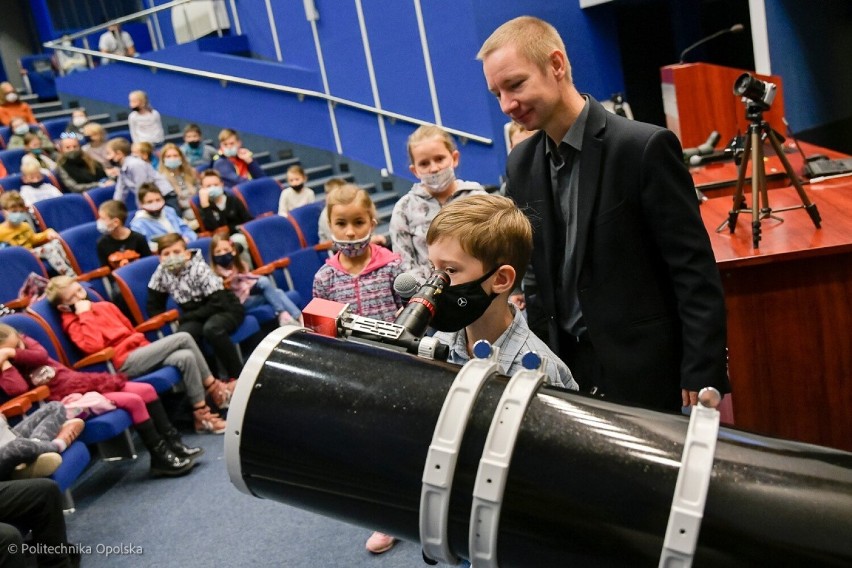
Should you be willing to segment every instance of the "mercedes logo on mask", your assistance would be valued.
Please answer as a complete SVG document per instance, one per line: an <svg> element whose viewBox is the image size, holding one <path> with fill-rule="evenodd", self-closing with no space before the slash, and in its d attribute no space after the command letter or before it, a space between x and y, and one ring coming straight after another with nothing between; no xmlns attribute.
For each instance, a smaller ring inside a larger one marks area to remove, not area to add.
<svg viewBox="0 0 852 568"><path fill-rule="evenodd" d="M457 304L460 307L466 307L467 303L468 303L466 298L463 297L458 299Z"/></svg>

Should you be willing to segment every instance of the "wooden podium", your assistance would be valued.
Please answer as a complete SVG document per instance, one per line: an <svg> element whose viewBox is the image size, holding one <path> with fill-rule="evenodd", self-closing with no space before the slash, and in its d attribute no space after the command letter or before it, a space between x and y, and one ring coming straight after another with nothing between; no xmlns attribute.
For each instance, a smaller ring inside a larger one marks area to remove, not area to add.
<svg viewBox="0 0 852 568"><path fill-rule="evenodd" d="M713 129L720 133L721 141L717 149L728 143L737 133L746 134L750 122L745 117L745 106L733 91L734 82L742 73L749 73L760 79L777 84L777 92L770 110L764 113L764 117L771 127L783 135L787 131L782 120L784 109L782 79L776 75L763 75L740 69L704 63L672 64L661 68L662 90L667 127L678 136L684 148L695 147L705 142Z"/></svg>

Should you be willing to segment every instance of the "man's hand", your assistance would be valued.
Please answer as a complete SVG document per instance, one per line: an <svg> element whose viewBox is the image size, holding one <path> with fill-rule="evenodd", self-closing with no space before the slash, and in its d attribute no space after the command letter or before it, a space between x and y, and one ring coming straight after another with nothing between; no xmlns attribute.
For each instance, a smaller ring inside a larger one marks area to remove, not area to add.
<svg viewBox="0 0 852 568"><path fill-rule="evenodd" d="M684 407L691 406L695 406L698 402L698 391L690 391L686 389L682 389L682 402Z"/></svg>

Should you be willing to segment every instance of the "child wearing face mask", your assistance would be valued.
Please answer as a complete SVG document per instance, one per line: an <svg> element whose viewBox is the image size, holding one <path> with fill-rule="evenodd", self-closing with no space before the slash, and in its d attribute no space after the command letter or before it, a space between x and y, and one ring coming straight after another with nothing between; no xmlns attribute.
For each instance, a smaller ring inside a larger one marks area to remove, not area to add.
<svg viewBox="0 0 852 568"><path fill-rule="evenodd" d="M43 169L52 170L56 168L57 164L52 158L52 152L50 151L53 147L51 142L46 149L42 147L42 142L38 135L31 132L24 135L24 149L28 152L22 159L22 163L26 160L31 160L37 162Z"/></svg>
<svg viewBox="0 0 852 568"><path fill-rule="evenodd" d="M140 186L137 194L141 207L134 215L130 225L131 229L143 235L148 241L152 251L157 252L156 240L161 236L170 233L178 233L187 243L197 240L197 235L173 207L167 205L159 188L154 183L146 182Z"/></svg>
<svg viewBox="0 0 852 568"><path fill-rule="evenodd" d="M31 134L39 139L40 143L40 148L52 158L55 157L55 151L53 143L50 139L39 127L33 126L27 123L21 118L13 118L10 125L11 134L6 145L7 149L21 148L25 148L27 144L25 138L29 134Z"/></svg>
<svg viewBox="0 0 852 568"><path fill-rule="evenodd" d="M354 314L390 322L394 321L397 310L404 304L393 288L393 281L400 272L400 257L381 246L371 243L372 232L377 224L375 207L366 190L352 184L346 184L336 189L327 199L329 223L336 252L314 276L313 297L349 304Z"/></svg>
<svg viewBox="0 0 852 568"><path fill-rule="evenodd" d="M11 83L5 81L0 84L0 125L9 126L12 119L16 117L21 117L27 124L35 124L37 121L29 104L20 100L15 88Z"/></svg>
<svg viewBox="0 0 852 568"><path fill-rule="evenodd" d="M238 377L242 367L240 355L230 336L242 323L245 317L244 308L235 294L225 288L221 278L214 274L199 250L188 251L185 242L179 234L171 233L158 239L160 264L149 281L147 306L149 315L154 316L165 311L167 299L170 295L181 308L180 324L178 330L188 332L200 346L203 340L207 341L229 377Z"/></svg>
<svg viewBox="0 0 852 568"><path fill-rule="evenodd" d="M221 229L227 228L227 234L239 238L238 242L246 249L247 243L238 230L237 226L253 219L243 204L242 201L225 191L221 176L218 171L211 169L204 171L201 175L201 187L198 193L202 224L206 230L216 232Z"/></svg>
<svg viewBox="0 0 852 568"><path fill-rule="evenodd" d="M426 236L429 260L434 269L445 271L450 276L450 285L443 290L430 325L438 331L433 337L450 346L448 362L462 365L470 359L474 343L483 339L500 348L498 359L502 373L511 375L522 369L521 359L526 352L533 351L543 358L543 369L548 384L573 390L579 389L566 365L529 329L521 311L508 301L516 281L522 278L528 265L532 248L532 229L528 219L509 198L495 195L475 195L448 205L439 212L431 223Z"/></svg>
<svg viewBox="0 0 852 568"><path fill-rule="evenodd" d="M195 219L190 203L191 198L199 192L200 180L197 172L179 147L173 143L167 143L161 148L160 155L161 160L158 171L170 182L177 196L179 205L183 210L183 216L188 222Z"/></svg>
<svg viewBox="0 0 852 568"><path fill-rule="evenodd" d="M51 270L57 274L75 276L74 271L70 264L60 243L58 233L51 228L37 234L32 228L31 221L25 202L17 191L10 191L0 194L0 205L6 218L0 225L0 242L8 246L20 246L32 250L38 257L47 262Z"/></svg>
<svg viewBox="0 0 852 568"><path fill-rule="evenodd" d="M250 272L248 268L236 251L234 244L226 235L216 234L211 238L210 251L211 267L216 275L222 278L225 287L235 294L246 309L266 304L273 308L281 325L300 320L301 313L298 308L281 289L276 287L271 277Z"/></svg>
<svg viewBox="0 0 852 568"><path fill-rule="evenodd" d="M131 112L128 117L128 124L132 142L136 143L141 142L148 142L155 145L162 143L165 137L162 122L159 112L151 107L147 94L143 91L137 90L131 92L128 97L129 105Z"/></svg>
<svg viewBox="0 0 852 568"><path fill-rule="evenodd" d="M27 160L23 162L21 166L21 178L22 184L20 190L20 194L27 206L42 200L61 196L62 192L55 186L47 180L46 176L49 172L43 169L34 161Z"/></svg>
<svg viewBox="0 0 852 568"><path fill-rule="evenodd" d="M114 270L134 260L151 255L151 249L145 236L125 226L128 213L126 205L122 202L114 200L108 200L101 204L98 210L97 229L102 235L97 242L97 254L101 266L108 266Z"/></svg>
<svg viewBox="0 0 852 568"><path fill-rule="evenodd" d="M470 195L486 193L481 184L456 179L454 169L459 165L459 153L451 136L438 126L420 126L408 139L408 152L411 162L410 171L419 180L408 193L398 200L394 207L390 223L390 235L394 250L402 259L402 270L410 272L422 281L430 274L425 236L430 222L445 205Z"/></svg>
<svg viewBox="0 0 852 568"><path fill-rule="evenodd" d="M287 177L288 187L283 190L280 197L278 214L282 216L287 216L290 210L315 202L315 194L313 190L306 186L307 176L303 168L298 165L293 165L287 169Z"/></svg>
<svg viewBox="0 0 852 568"><path fill-rule="evenodd" d="M212 168L220 173L224 185L227 189L248 180L266 177L266 174L260 165L253 158L252 152L242 146L242 142L237 132L229 128L225 128L219 132L219 151L213 158Z"/></svg>
<svg viewBox="0 0 852 568"><path fill-rule="evenodd" d="M138 191L143 183L150 182L157 186L166 203L177 211L181 211L177 196L172 186L165 177L155 170L151 164L136 156L132 155L132 149L129 141L121 137L110 140L107 144L105 154L112 168L112 173L117 175L115 190L113 198L120 201L124 201L128 193L136 194L137 203L141 203Z"/></svg>
<svg viewBox="0 0 852 568"><path fill-rule="evenodd" d="M196 124L190 123L184 128L183 135L184 142L180 147L181 151L190 165L194 168L201 166L209 167L212 163L214 157L217 153L217 149L203 142L201 128Z"/></svg>

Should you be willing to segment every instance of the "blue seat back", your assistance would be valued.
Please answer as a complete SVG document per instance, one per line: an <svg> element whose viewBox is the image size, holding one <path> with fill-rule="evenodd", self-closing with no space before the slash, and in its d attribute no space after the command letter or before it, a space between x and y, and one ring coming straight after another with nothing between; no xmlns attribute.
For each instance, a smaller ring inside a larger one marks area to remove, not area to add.
<svg viewBox="0 0 852 568"><path fill-rule="evenodd" d="M210 244L212 240L212 237L201 237L188 244L188 249L198 249L202 252L205 262L210 263Z"/></svg>
<svg viewBox="0 0 852 568"><path fill-rule="evenodd" d="M0 161L6 169L8 175L20 173L21 160L26 153L26 150L22 148L10 149L0 150Z"/></svg>
<svg viewBox="0 0 852 568"><path fill-rule="evenodd" d="M9 175L0 179L0 188L5 191L18 190L22 187L21 173L15 174Z"/></svg>
<svg viewBox="0 0 852 568"><path fill-rule="evenodd" d="M45 228L52 228L58 232L82 224L96 221L97 216L90 203L81 194L65 194L61 196L36 202L33 207L40 225Z"/></svg>
<svg viewBox="0 0 852 568"><path fill-rule="evenodd" d="M250 215L254 217L269 213L277 214L281 191L281 187L275 179L270 177L251 180L239 184L234 187L234 192L243 201L247 208Z"/></svg>
<svg viewBox="0 0 852 568"><path fill-rule="evenodd" d="M147 309L148 283L159 264L159 256L150 256L139 259L113 271L113 276L126 303L137 325L149 318Z"/></svg>
<svg viewBox="0 0 852 568"><path fill-rule="evenodd" d="M275 214L250 221L240 226L240 231L245 235L251 256L255 266L261 266L286 257L291 253L303 247L304 243L301 237L301 233L289 219ZM276 271L275 276L278 287L286 288L282 271Z"/></svg>
<svg viewBox="0 0 852 568"><path fill-rule="evenodd" d="M75 262L81 273L93 271L101 266L97 254L97 243L101 235L97 229L97 222L88 222L64 230L60 232L60 236L67 246L66 251L73 264Z"/></svg>
<svg viewBox="0 0 852 568"><path fill-rule="evenodd" d="M47 278L47 272L42 262L27 248L13 246L0 249L0 267L2 267L2 276L0 280L0 303L17 299L19 290L31 272Z"/></svg>
<svg viewBox="0 0 852 568"><path fill-rule="evenodd" d="M59 118L50 119L42 121L41 126L51 140L55 140L59 139L61 134L65 131L70 121L70 117L61 117Z"/></svg>
<svg viewBox="0 0 852 568"><path fill-rule="evenodd" d="M294 209L289 211L289 215L300 229L305 240L307 246L314 246L319 243L318 224L320 216L325 207L324 199Z"/></svg>
<svg viewBox="0 0 852 568"><path fill-rule="evenodd" d="M101 204L102 204L106 201L113 199L116 185L112 184L111 185L95 187L84 192L83 195L90 203L93 208L97 211ZM135 196L132 201L135 209Z"/></svg>
<svg viewBox="0 0 852 568"><path fill-rule="evenodd" d="M0 126L0 143L0 149L5 148L8 143L11 136L11 128L7 126Z"/></svg>
<svg viewBox="0 0 852 568"><path fill-rule="evenodd" d="M328 258L328 253L324 250L320 250L310 247L293 252L289 255L290 263L286 270L293 285L293 290L298 293L299 298L296 302L299 308L302 309L309 303L312 298L312 293L314 277L316 273L325 263Z"/></svg>
<svg viewBox="0 0 852 568"><path fill-rule="evenodd" d="M26 71L27 76L32 92L38 95L40 101L45 101L54 100L58 98L56 86L56 74L54 70L51 56L47 54L37 54L24 56L19 59L20 68Z"/></svg>
<svg viewBox="0 0 852 568"><path fill-rule="evenodd" d="M131 141L130 130L120 130L118 131L107 132L107 140L111 140L117 138L124 138L129 141Z"/></svg>

